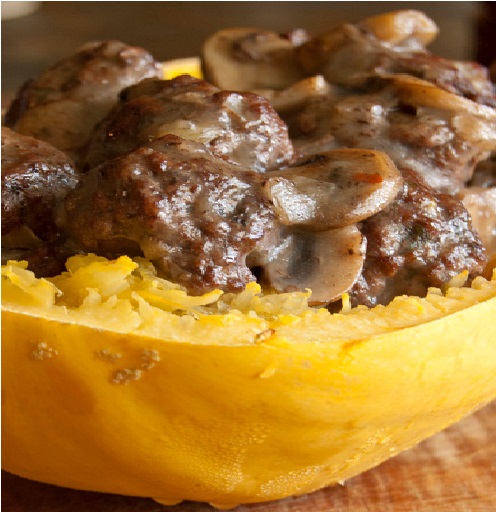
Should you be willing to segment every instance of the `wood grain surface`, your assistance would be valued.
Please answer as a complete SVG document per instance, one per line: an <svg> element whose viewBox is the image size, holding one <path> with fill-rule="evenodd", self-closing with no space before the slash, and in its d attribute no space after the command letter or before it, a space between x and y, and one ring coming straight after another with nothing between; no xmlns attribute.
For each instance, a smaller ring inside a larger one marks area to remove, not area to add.
<svg viewBox="0 0 496 512"><path fill-rule="evenodd" d="M329 488L309 495L263 504L246 505L235 508L232 512L440 512L496 512L496 401L457 424L425 441L416 447L349 481L345 485ZM26 480L4 472L2 476L2 509L6 512L215 512L208 504L186 502L170 507L162 506L150 499L120 496L65 489Z"/></svg>

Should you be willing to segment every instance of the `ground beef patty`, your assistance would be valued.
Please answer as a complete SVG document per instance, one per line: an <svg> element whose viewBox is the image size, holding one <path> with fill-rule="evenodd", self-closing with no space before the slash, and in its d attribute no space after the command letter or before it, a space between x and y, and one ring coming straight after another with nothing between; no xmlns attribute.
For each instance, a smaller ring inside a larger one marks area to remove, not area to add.
<svg viewBox="0 0 496 512"><path fill-rule="evenodd" d="M39 278L55 275L65 270L64 263L72 251L65 245L65 241L55 221L54 211L59 203L63 201L66 194L76 186L78 179L72 160L68 156L47 143L17 133L2 126L2 187L1 191L2 209L2 264L11 259L27 260L30 268Z"/></svg>
<svg viewBox="0 0 496 512"><path fill-rule="evenodd" d="M66 152L78 163L88 138L96 123L103 118L118 100L118 95L123 88L149 77L160 77L162 72L161 67L146 49L125 44L119 41L110 40L90 42L83 45L71 55L58 62L35 78L25 83L8 109L5 116L5 124L19 132L50 143L57 148Z"/></svg>
<svg viewBox="0 0 496 512"><path fill-rule="evenodd" d="M273 228L274 216L267 199L260 193L262 176L216 157L202 144L167 135L118 158L110 160L85 174L79 186L68 197L65 204L67 229L74 241L84 250L111 257L121 254L143 255L154 263L165 277L185 286L190 293L197 294L216 289L228 291L241 290L249 282L256 279L246 264L246 258Z"/></svg>
<svg viewBox="0 0 496 512"><path fill-rule="evenodd" d="M67 155L45 142L40 141L28 136L21 135L3 126L1 142L2 154L1 160L2 168L2 235L6 235L24 225L28 227L42 240L52 241L57 238L58 232L53 219L52 212L56 203L66 195L68 191L75 187L78 179L72 161Z"/></svg>
<svg viewBox="0 0 496 512"><path fill-rule="evenodd" d="M403 171L404 179L403 188L396 200L382 211L363 222L361 228L367 240L367 252L362 274L350 292L352 303L373 306L379 304L386 304L396 296L404 294L424 296L429 287L440 287L464 270L468 270L470 279L482 273L487 261L486 253L479 237L472 228L470 216L458 198L445 194L435 193L425 185L420 180L413 172Z"/></svg>
<svg viewBox="0 0 496 512"><path fill-rule="evenodd" d="M88 169L140 146L155 138L168 134L173 134L205 144L213 153L227 161L238 163L254 171L261 172L277 169L291 161L293 150L286 126L269 102L261 96L247 92L223 91L206 82L184 74L171 80L146 80L122 91L119 103L96 129L91 138L85 160L85 168Z"/></svg>

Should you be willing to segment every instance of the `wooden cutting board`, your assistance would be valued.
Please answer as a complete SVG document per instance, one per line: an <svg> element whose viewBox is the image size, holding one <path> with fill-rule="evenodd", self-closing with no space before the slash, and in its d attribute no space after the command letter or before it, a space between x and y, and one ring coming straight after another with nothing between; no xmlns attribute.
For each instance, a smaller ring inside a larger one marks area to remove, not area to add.
<svg viewBox="0 0 496 512"><path fill-rule="evenodd" d="M348 482L344 485L326 489L309 495L263 504L240 506L231 512L425 512L496 512L496 401L452 427L422 443L415 448ZM5 512L214 512L213 508L206 504L186 502L172 507L161 506L153 500L70 490L26 480L3 472L2 477L2 507Z"/></svg>

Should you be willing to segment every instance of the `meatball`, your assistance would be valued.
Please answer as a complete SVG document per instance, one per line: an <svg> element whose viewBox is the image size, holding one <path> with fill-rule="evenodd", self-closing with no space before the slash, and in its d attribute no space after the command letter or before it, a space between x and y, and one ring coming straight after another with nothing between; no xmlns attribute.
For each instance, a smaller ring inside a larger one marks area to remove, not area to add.
<svg viewBox="0 0 496 512"><path fill-rule="evenodd" d="M216 155L227 161L238 163L257 172L262 172L279 168L291 160L293 150L285 124L267 100L260 96L250 93L222 91L207 82L185 75L169 80L146 80L123 91L120 102L100 125L91 138L85 162L86 170L107 160L132 150L154 138L170 133L205 144Z"/></svg>
<svg viewBox="0 0 496 512"><path fill-rule="evenodd" d="M117 101L120 90L147 77L161 77L161 69L150 53L141 48L130 46L118 41L108 41L87 43L81 47L71 56L62 60L36 78L27 82L22 88L6 113L5 124L19 132L48 142L59 149L69 153L77 162L93 126L103 118Z"/></svg>
<svg viewBox="0 0 496 512"><path fill-rule="evenodd" d="M121 157L110 160L84 174L79 186L67 197L65 204L66 227L76 244L84 250L111 257L121 254L143 255L155 264L163 276L185 286L194 295L216 289L231 291L240 290L255 277L247 266L246 259L270 234L274 227L274 215L267 199L262 195L261 176L216 157L201 143L185 140L173 135L165 135Z"/></svg>
<svg viewBox="0 0 496 512"><path fill-rule="evenodd" d="M2 152L2 190L1 194L2 202L2 234L6 235L26 225L39 238L46 241L55 241L58 237L58 231L52 214L57 202L63 199L68 192L76 186L78 179L72 160L65 154L47 143L28 136L21 135L6 127L2 127L2 136L1 140Z"/></svg>
<svg viewBox="0 0 496 512"><path fill-rule="evenodd" d="M404 186L397 199L382 211L366 220L362 223L361 230L367 241L366 257L362 274L350 292L352 303L373 306L380 304L386 304L396 296L404 294L424 296L429 287L440 287L463 271L468 270L470 279L482 273L487 261L486 253L479 237L472 227L470 216L458 198L450 195L434 193L413 173L404 171Z"/></svg>

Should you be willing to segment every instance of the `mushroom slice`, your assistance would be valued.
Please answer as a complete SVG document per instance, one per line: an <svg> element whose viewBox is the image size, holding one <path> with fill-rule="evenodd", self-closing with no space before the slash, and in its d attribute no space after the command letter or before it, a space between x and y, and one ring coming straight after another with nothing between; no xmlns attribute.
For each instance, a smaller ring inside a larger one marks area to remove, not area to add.
<svg viewBox="0 0 496 512"><path fill-rule="evenodd" d="M496 122L496 109L487 105L481 104L469 99L443 89L433 83L414 76L403 74L383 74L381 78L392 83L399 100L407 105L419 107L425 107L436 108L456 113L461 113L474 116L487 121Z"/></svg>
<svg viewBox="0 0 496 512"><path fill-rule="evenodd" d="M331 82L347 84L352 83L363 74L375 73L377 67L381 68L385 64L384 60L389 51L397 53L405 53L414 51L425 52L425 46L435 38L438 32L438 27L433 21L420 11L412 10L401 10L371 17L354 24L344 23L329 31L313 37L296 49L297 57L302 67L310 74L323 73Z"/></svg>
<svg viewBox="0 0 496 512"><path fill-rule="evenodd" d="M476 143L484 151L496 150L496 109L490 106L481 104L443 89L430 82L408 75L385 75L381 78L391 81L398 99L401 103L415 107L419 113L423 109L443 110L452 117L450 123L459 135L472 143Z"/></svg>
<svg viewBox="0 0 496 512"><path fill-rule="evenodd" d="M299 43L305 40L297 41L293 38L283 36L271 31L252 28L232 28L218 31L208 38L203 45L202 60L203 73L206 80L224 90L243 90L252 91L258 89L283 89L300 80L305 76L296 59L295 49Z"/></svg>
<svg viewBox="0 0 496 512"><path fill-rule="evenodd" d="M283 225L296 225L317 231L346 226L361 221L380 211L394 199L402 182L401 174L387 154L380 151L359 149L341 149L324 152L313 156L302 165L282 171L268 173L264 186L266 193L273 203L276 214Z"/></svg>
<svg viewBox="0 0 496 512"><path fill-rule="evenodd" d="M275 291L281 293L287 292L311 290L311 297L309 303L313 305L325 305L338 299L351 288L360 275L362 270L365 252L365 240L355 224L347 227L319 232L314 232L299 230L291 230L280 245L269 255L268 260L262 267L261 281Z"/></svg>
<svg viewBox="0 0 496 512"><path fill-rule="evenodd" d="M459 191L463 204L469 213L472 219L472 225L478 233L484 246L489 254L496 253L496 187L482 188L484 187L469 187Z"/></svg>
<svg viewBox="0 0 496 512"><path fill-rule="evenodd" d="M374 36L379 40L394 46L407 46L417 48L423 48L433 41L438 34L439 30L435 22L421 12L416 10L401 10L370 17L357 24L362 27L373 33Z"/></svg>
<svg viewBox="0 0 496 512"><path fill-rule="evenodd" d="M302 80L281 91L273 91L268 98L277 112L285 112L299 108L316 98L325 97L329 97L333 92L333 87L326 81L322 75L316 75Z"/></svg>

